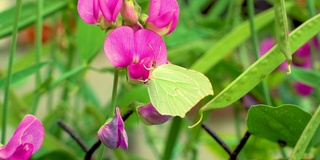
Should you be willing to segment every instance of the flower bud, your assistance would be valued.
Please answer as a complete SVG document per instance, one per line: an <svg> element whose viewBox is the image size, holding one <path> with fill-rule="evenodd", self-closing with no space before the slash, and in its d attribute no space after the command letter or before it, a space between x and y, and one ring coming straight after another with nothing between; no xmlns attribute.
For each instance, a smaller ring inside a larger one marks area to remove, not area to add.
<svg viewBox="0 0 320 160"><path fill-rule="evenodd" d="M128 147L128 141L127 134L124 128L124 123L121 116L119 108L117 106L116 110L116 114L114 118L113 116L113 119L108 119L106 123L102 126L101 127L98 132L98 136L102 143L106 145L108 147L112 149L115 149L119 147L119 146L123 149L127 149Z"/></svg>
<svg viewBox="0 0 320 160"><path fill-rule="evenodd" d="M122 17L122 18L126 24L127 25L132 25L136 24L138 20L138 16L136 11L135 10L135 6L133 0L124 0L122 4L122 7L120 12Z"/></svg>
<svg viewBox="0 0 320 160"><path fill-rule="evenodd" d="M175 28L177 24L179 15L179 8L178 4L176 0L150 0L149 16L146 21L147 27L146 25L147 28L156 32L160 35L166 35L171 33Z"/></svg>
<svg viewBox="0 0 320 160"><path fill-rule="evenodd" d="M122 4L122 0L79 0L77 5L77 9L80 16L82 20L88 24L94 24L99 25L101 29L105 30L111 27L115 26L116 19L120 11Z"/></svg>
<svg viewBox="0 0 320 160"><path fill-rule="evenodd" d="M147 105L139 107L138 110L138 112L143 122L148 125L155 125L164 123L172 118L172 116L166 115L161 115L154 107L151 103L148 103Z"/></svg>

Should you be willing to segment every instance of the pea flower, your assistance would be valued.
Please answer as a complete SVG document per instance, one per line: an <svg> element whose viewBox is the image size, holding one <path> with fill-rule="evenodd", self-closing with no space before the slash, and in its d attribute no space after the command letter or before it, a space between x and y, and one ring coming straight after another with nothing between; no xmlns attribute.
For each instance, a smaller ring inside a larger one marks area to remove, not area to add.
<svg viewBox="0 0 320 160"><path fill-rule="evenodd" d="M154 107L151 103L149 103L145 105L138 108L138 112L143 122L148 125L154 125L161 124L166 122L172 118L172 116L166 115L161 115Z"/></svg>
<svg viewBox="0 0 320 160"><path fill-rule="evenodd" d="M153 31L145 29L141 29L135 32L129 27L123 26L115 29L109 34L105 41L104 46L104 50L107 57L112 65L117 68L123 68L128 67L128 74L130 78L134 80L138 80L147 81L149 77L150 72L152 68L167 63L167 51L164 43L161 37Z"/></svg>
<svg viewBox="0 0 320 160"><path fill-rule="evenodd" d="M146 21L146 26L147 28L156 32L161 35L170 34L175 28L177 24L180 10L178 4L176 0L150 0L149 15L149 16Z"/></svg>
<svg viewBox="0 0 320 160"><path fill-rule="evenodd" d="M112 119L108 119L106 123L100 128L98 132L98 136L102 143L106 145L108 147L112 149L115 149L119 147L119 146L123 149L127 149L128 147L128 139L127 134L124 128L124 123L121 116L119 108L117 106L116 110L116 114L114 118Z"/></svg>
<svg viewBox="0 0 320 160"><path fill-rule="evenodd" d="M300 67L306 69L311 69L312 67L311 50L311 46L310 42L307 42L297 50L295 54L293 55L293 59L292 66ZM297 82L293 85L298 94L299 94L302 96L307 96L311 94L313 90L313 87L310 86L301 82ZM261 43L260 48L260 55L261 55L265 54L268 50L272 48L275 43L275 42L272 38L268 38ZM286 61L285 60L278 68L281 70L286 70L288 65ZM319 44L317 39L315 37L313 40L314 45L315 44L315 49L319 49Z"/></svg>
<svg viewBox="0 0 320 160"><path fill-rule="evenodd" d="M23 119L20 123L17 128L7 145L3 146L0 146L0 159L17 160L28 160L31 156L31 155L37 151L38 151L42 144L44 136L44 129L42 124L35 116L28 114Z"/></svg>
<svg viewBox="0 0 320 160"><path fill-rule="evenodd" d="M122 0L79 0L77 6L78 12L80 16L83 21L89 24L99 24L101 29L106 29L116 22L116 19L120 11L122 4Z"/></svg>

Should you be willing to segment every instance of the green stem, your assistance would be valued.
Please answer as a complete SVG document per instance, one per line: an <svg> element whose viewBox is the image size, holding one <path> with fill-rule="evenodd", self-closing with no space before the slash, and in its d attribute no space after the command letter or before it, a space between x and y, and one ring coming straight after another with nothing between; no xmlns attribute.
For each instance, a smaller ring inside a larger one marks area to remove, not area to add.
<svg viewBox="0 0 320 160"><path fill-rule="evenodd" d="M259 48L257 35L255 31L254 16L254 1L252 0L248 0L248 10L249 14L250 28L252 36L253 46L256 58L257 59L259 59ZM269 104L267 105L272 106L272 104L268 88L266 83L265 80L262 80L261 83L262 88L266 104ZM287 159L286 153L283 147L280 147L280 150L284 159Z"/></svg>
<svg viewBox="0 0 320 160"><path fill-rule="evenodd" d="M106 117L114 117L115 115L116 104L117 92L119 76L120 69L116 68L115 71L114 75L113 88L112 92L111 109L109 113L108 111L108 116ZM104 154L105 148L104 144L100 149L100 151L98 157L99 160L102 160Z"/></svg>
<svg viewBox="0 0 320 160"><path fill-rule="evenodd" d="M257 35L254 22L254 0L248 0L248 11L249 15L250 27L252 37L253 47L256 59L259 59L259 48ZM272 105L271 100L267 86L264 80L260 83L262 83L263 95L264 93L265 100L268 105Z"/></svg>
<svg viewBox="0 0 320 160"><path fill-rule="evenodd" d="M104 152L106 148L105 145L102 145L100 148L97 159L100 160L104 159L103 158Z"/></svg>
<svg viewBox="0 0 320 160"><path fill-rule="evenodd" d="M2 119L2 130L1 143L4 144L5 144L6 134L6 128L7 116L8 104L10 87L12 75L12 69L14 58L14 56L16 52L17 40L18 28L18 24L21 10L22 6L22 0L17 0L16 6L17 6L15 19L14 23L13 28L12 38L10 51L8 68L7 73L8 74L7 77L6 86L4 96L3 112Z"/></svg>
<svg viewBox="0 0 320 160"><path fill-rule="evenodd" d="M42 13L43 2L42 0L38 0L37 3L37 12L36 29L36 42L35 46L36 46L35 62L36 64L40 63L40 58L42 50ZM30 113L34 114L36 113L40 96L40 94L39 93L35 93L33 105L32 110L32 112ZM36 78L35 83L35 87L38 88L38 87L41 83L41 78L40 71L37 71L35 77Z"/></svg>
<svg viewBox="0 0 320 160"><path fill-rule="evenodd" d="M181 126L182 120L180 117L177 117L173 119L172 122L169 133L167 138L166 145L164 153L162 157L162 160L167 160L172 159L172 155L174 147L175 146L181 130Z"/></svg>
<svg viewBox="0 0 320 160"><path fill-rule="evenodd" d="M111 115L110 117L113 117L115 113L116 105L117 91L118 85L119 73L120 69L116 68L115 70L114 77L113 86L112 95L111 108L111 112L108 112L112 114Z"/></svg>
<svg viewBox="0 0 320 160"><path fill-rule="evenodd" d="M319 105L316 111L307 125L301 135L297 143L296 144L294 149L289 159L290 160L301 160L306 150L308 145L310 142L320 123L320 107Z"/></svg>

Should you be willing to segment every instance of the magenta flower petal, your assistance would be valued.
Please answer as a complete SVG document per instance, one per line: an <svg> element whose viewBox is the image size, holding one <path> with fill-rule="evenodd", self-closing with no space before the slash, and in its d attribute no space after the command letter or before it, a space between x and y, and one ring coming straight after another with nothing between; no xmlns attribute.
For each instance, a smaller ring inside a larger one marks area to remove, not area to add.
<svg viewBox="0 0 320 160"><path fill-rule="evenodd" d="M116 114L115 116L111 121L109 120L100 128L98 132L98 136L102 143L106 145L108 147L112 149L115 149L119 147L119 146L123 149L127 149L128 145L127 133L126 132L124 128L124 123L120 114L120 111L118 107L116 109Z"/></svg>
<svg viewBox="0 0 320 160"><path fill-rule="evenodd" d="M44 129L42 124L35 116L31 115L26 115L20 123L17 128L12 137L9 141L7 145L0 147L0 157L1 159L5 159L9 158L14 154L16 150L20 152L27 149L25 147L32 145L32 154L39 150L42 144L44 136ZM25 146L21 148L23 149L18 150L16 149L21 146ZM25 155L20 155L23 156Z"/></svg>
<svg viewBox="0 0 320 160"><path fill-rule="evenodd" d="M118 15L122 6L122 0L99 0L99 5L102 13L105 19L109 22L115 22Z"/></svg>
<svg viewBox="0 0 320 160"><path fill-rule="evenodd" d="M140 61L147 61L151 62L150 64L154 63L158 65L166 64L167 60L167 52L165 44L160 36L154 32L146 29L140 29L142 30L138 30L135 34L135 41L136 53L137 53Z"/></svg>
<svg viewBox="0 0 320 160"><path fill-rule="evenodd" d="M98 22L99 9L98 5L97 0L79 0L77 6L78 12L80 16L83 21L89 24L97 24Z"/></svg>
<svg viewBox="0 0 320 160"><path fill-rule="evenodd" d="M176 0L151 0L150 3L149 12L149 16L146 21L148 25L147 26L148 29L151 29L155 31L160 34L164 33L165 34L170 34L175 28L177 24L180 10L178 4Z"/></svg>
<svg viewBox="0 0 320 160"><path fill-rule="evenodd" d="M300 94L302 96L306 96L310 95L313 91L313 87L306 84L300 82L296 82L294 85L295 89L299 95Z"/></svg>
<svg viewBox="0 0 320 160"><path fill-rule="evenodd" d="M130 64L132 63L135 49L134 48L134 34L133 30L129 27L121 27L114 29L108 36L104 44L104 49L105 53L111 64L115 67L126 67Z"/></svg>
<svg viewBox="0 0 320 160"><path fill-rule="evenodd" d="M25 144L19 146L14 153L10 158L10 160L29 160L29 159L31 156L34 149L33 145L29 143L25 143Z"/></svg>
<svg viewBox="0 0 320 160"><path fill-rule="evenodd" d="M148 103L147 105L139 107L138 110L138 112L143 122L148 125L154 125L161 124L166 122L172 118L172 116L166 115L161 115L154 107L151 103Z"/></svg>
<svg viewBox="0 0 320 160"><path fill-rule="evenodd" d="M139 63L135 63L137 64L132 64L128 66L128 73L130 78L135 79L145 79L145 77L148 78L149 74L149 73L148 69L147 71L144 65Z"/></svg>

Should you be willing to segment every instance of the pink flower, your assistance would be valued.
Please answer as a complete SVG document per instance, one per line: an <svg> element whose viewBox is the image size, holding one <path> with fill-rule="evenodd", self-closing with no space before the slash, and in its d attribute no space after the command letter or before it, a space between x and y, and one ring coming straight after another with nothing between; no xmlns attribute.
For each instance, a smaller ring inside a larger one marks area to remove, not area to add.
<svg viewBox="0 0 320 160"><path fill-rule="evenodd" d="M170 34L175 28L177 24L179 15L179 8L178 4L176 0L150 0L149 15L149 16L146 21L147 25L147 28L152 30L156 32L161 35Z"/></svg>
<svg viewBox="0 0 320 160"><path fill-rule="evenodd" d="M0 159L19 160L28 160L31 156L31 155L37 151L38 151L42 144L44 136L44 129L42 124L35 116L28 114L23 119L18 126L14 134L9 141L7 145L3 146L0 147Z"/></svg>
<svg viewBox="0 0 320 160"><path fill-rule="evenodd" d="M124 128L124 123L121 116L119 108L117 106L116 110L116 114L114 118L112 119L107 120L107 122L100 128L98 132L98 136L102 143L106 145L108 147L112 149L115 149L119 147L119 146L123 149L127 149L128 147L128 139L127 134Z"/></svg>
<svg viewBox="0 0 320 160"><path fill-rule="evenodd" d="M143 122L148 125L154 125L161 124L166 122L172 118L172 116L166 115L161 115L154 107L151 103L148 103L147 105L139 107L138 110L138 112Z"/></svg>
<svg viewBox="0 0 320 160"><path fill-rule="evenodd" d="M164 43L161 37L153 31L145 29L141 29L135 32L129 27L118 27L111 32L106 39L104 45L104 49L105 53L111 64L115 67L119 68L123 68L128 67L128 71L129 77L135 80L141 80L146 81L149 77L150 70L157 65L167 64L167 51Z"/></svg>
<svg viewBox="0 0 320 160"><path fill-rule="evenodd" d="M80 16L83 21L89 24L100 24L101 29L106 29L112 24L115 22L118 15L120 11L122 4L122 0L79 0L77 6L78 12Z"/></svg>

